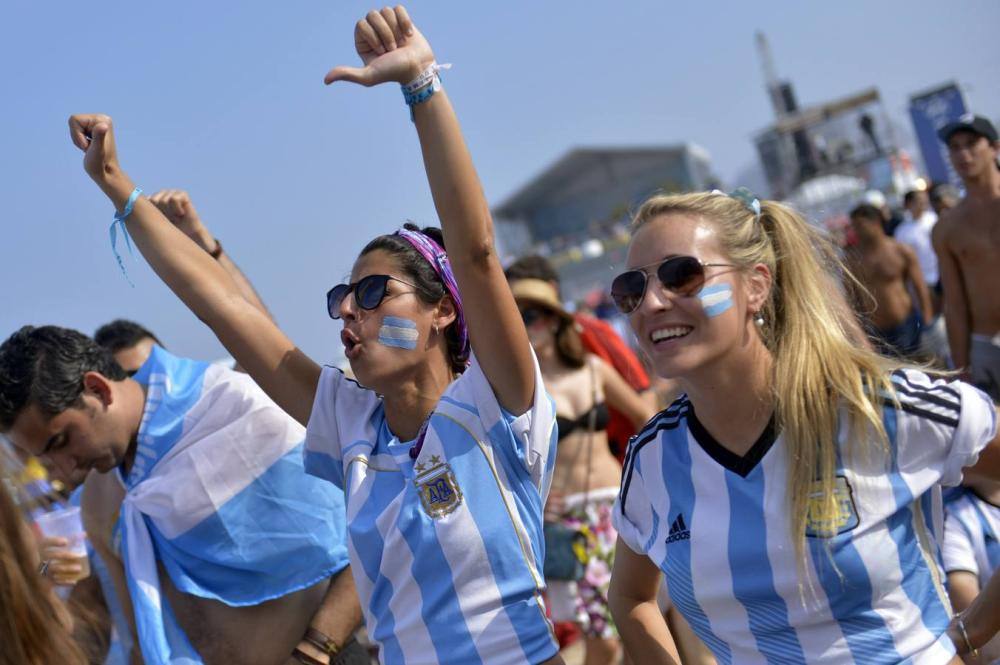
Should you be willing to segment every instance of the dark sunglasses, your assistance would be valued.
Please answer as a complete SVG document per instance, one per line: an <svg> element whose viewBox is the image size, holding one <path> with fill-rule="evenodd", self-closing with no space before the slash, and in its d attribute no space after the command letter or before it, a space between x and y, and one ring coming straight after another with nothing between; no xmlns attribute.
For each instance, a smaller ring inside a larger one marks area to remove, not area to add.
<svg viewBox="0 0 1000 665"><path fill-rule="evenodd" d="M527 306L520 309L520 313L525 326L526 327L530 327L540 320L550 315L550 313L547 309L535 306Z"/></svg>
<svg viewBox="0 0 1000 665"><path fill-rule="evenodd" d="M329 316L333 319L339 319L341 303L346 296L353 291L355 303L358 308L365 310L374 310L382 303L388 292L388 281L393 280L417 289L416 285L388 275L377 274L369 275L354 283L336 285L327 292L327 307Z"/></svg>
<svg viewBox="0 0 1000 665"><path fill-rule="evenodd" d="M629 314L639 307L645 295L649 279L645 269L656 265L656 276L666 289L681 296L691 296L696 294L704 284L706 279L705 267L734 267L733 264L717 263L704 263L693 256L674 256L657 263L650 264L619 274L612 283L611 296L616 306L622 313Z"/></svg>

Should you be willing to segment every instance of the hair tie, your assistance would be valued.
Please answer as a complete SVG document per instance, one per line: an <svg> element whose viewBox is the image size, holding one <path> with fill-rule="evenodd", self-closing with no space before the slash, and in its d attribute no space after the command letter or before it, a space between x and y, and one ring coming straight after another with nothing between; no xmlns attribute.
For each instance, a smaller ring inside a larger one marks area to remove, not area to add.
<svg viewBox="0 0 1000 665"><path fill-rule="evenodd" d="M728 193L728 194L717 189L711 191L712 194L717 195L727 196L738 201L750 212L755 215L755 220L759 222L761 215L761 204L759 200L750 190L745 187L740 187Z"/></svg>
<svg viewBox="0 0 1000 665"><path fill-rule="evenodd" d="M462 303L457 284L446 253L443 247L434 240L422 232L409 230L404 228L397 231L395 235L400 236L416 249L430 264L432 268L441 279L456 308L456 330L461 351L461 361L468 362L470 347L467 327L465 322Z"/></svg>

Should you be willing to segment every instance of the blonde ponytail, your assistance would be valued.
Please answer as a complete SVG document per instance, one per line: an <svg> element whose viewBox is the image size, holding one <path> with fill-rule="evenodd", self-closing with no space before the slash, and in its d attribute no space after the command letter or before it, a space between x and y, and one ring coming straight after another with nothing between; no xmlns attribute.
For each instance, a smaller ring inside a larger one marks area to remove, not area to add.
<svg viewBox="0 0 1000 665"><path fill-rule="evenodd" d="M848 411L849 440L860 443L870 452L887 452L888 442L881 415L882 401L893 392L890 373L900 365L873 352L843 291L842 278L850 278L830 240L791 209L775 201L763 201L759 218L738 199L718 194L701 193L678 195L656 195L645 202L634 217L633 230L662 215L688 215L698 217L714 225L722 250L733 263L747 271L759 262L770 269L773 279L770 295L761 311L765 322L759 333L773 357L773 392L776 421L786 446L789 461L788 496L792 535L799 561L804 562L806 528L839 513L836 484L838 422L841 409Z"/></svg>

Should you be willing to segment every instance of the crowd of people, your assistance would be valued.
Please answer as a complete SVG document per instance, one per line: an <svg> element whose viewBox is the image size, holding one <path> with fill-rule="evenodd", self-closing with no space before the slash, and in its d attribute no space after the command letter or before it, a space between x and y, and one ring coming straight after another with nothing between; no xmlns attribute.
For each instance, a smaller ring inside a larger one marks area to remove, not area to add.
<svg viewBox="0 0 1000 665"><path fill-rule="evenodd" d="M172 355L154 332L123 318L101 327L93 336L53 325L24 325L0 347L0 664L103 663L455 663L564 663L563 645L578 638L585 663L1000 663L1000 447L996 404L1000 396L1000 183L997 131L983 117L963 117L940 132L965 189L907 193L903 220L893 228L884 198L871 194L851 212L853 240L845 252L789 206L745 191L651 195L632 221L626 268L607 287L631 334L630 344L605 322L564 307L557 272L540 256L501 265L486 200L429 43L401 6L370 12L354 26L361 66L330 69L326 84L401 84L441 227L405 226L365 244L348 279L327 291L327 314L340 323L347 370L322 365L303 353L276 323L246 277L199 217L188 193L169 189L145 197L118 152L110 116L74 114L68 124L86 172L116 208L113 229L130 237L165 284L214 333L235 361L230 367Z"/></svg>

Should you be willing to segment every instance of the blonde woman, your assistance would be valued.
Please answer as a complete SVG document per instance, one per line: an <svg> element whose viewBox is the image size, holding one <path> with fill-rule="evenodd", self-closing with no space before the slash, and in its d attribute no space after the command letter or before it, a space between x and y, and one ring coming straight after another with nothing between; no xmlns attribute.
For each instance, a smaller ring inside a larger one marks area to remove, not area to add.
<svg viewBox="0 0 1000 665"><path fill-rule="evenodd" d="M974 606L953 621L939 566L940 485L957 485L964 476L1000 478L995 406L980 392L962 382L939 380L874 354L860 343L859 329L837 284L842 270L830 245L791 209L741 192L651 197L638 211L628 257L629 270L616 278L611 291L660 375L677 378L686 394L659 415L629 444L615 517L620 536L610 593L611 608L628 651L646 663L670 663L669 639L654 601L661 570L672 600L721 663L961 663L955 655L985 644L1000 622L1000 584L993 584Z"/></svg>

